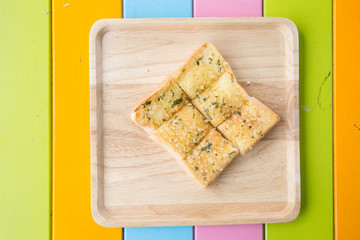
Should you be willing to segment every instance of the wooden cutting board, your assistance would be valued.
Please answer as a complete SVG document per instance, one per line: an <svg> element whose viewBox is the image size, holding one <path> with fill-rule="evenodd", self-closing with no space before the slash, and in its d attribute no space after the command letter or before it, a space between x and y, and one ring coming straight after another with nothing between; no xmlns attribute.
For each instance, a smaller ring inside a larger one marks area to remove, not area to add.
<svg viewBox="0 0 360 240"><path fill-rule="evenodd" d="M96 22L92 28L90 35L90 91L91 105L90 109L91 147L91 197L93 218L101 225L109 227L230 224L284 222L293 220L297 217L300 207L299 130L298 89L298 36L296 27L291 21L281 18L199 18L197 19L109 19ZM169 153L149 138L147 134L131 121L131 112L138 102L154 90L163 79L178 68L197 47L206 42L213 43L220 51L231 66L237 79L249 94L259 99L275 111L282 118L277 126L245 156L238 156L209 188L204 189L185 173Z"/></svg>

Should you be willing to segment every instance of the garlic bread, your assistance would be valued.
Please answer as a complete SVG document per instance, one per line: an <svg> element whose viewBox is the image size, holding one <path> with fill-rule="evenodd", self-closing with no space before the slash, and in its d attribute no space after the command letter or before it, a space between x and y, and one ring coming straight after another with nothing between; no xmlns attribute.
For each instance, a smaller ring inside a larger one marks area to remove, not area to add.
<svg viewBox="0 0 360 240"><path fill-rule="evenodd" d="M174 74L174 78L180 86L188 95L192 100L197 96L221 76L225 71L230 71L230 67L219 52L213 44L205 43L196 50L185 64Z"/></svg>
<svg viewBox="0 0 360 240"><path fill-rule="evenodd" d="M244 155L248 151L261 139L262 139L269 130L276 125L276 124L280 119L278 115L254 97L251 97L248 103L242 107L241 111L236 112L227 120L217 127L222 133L225 136L236 146L240 149L241 154Z"/></svg>
<svg viewBox="0 0 360 240"><path fill-rule="evenodd" d="M185 106L170 119L166 122L154 132L154 135L158 141L175 155L177 159L185 157L208 133L213 127L206 119L191 103Z"/></svg>
<svg viewBox="0 0 360 240"><path fill-rule="evenodd" d="M189 103L189 98L181 88L175 83L170 79L166 79L160 87L152 94L147 98L140 103L135 109L132 114L132 118L135 123L142 127L146 130L154 130L161 126L164 122L168 120L178 111L184 106Z"/></svg>
<svg viewBox="0 0 360 240"><path fill-rule="evenodd" d="M239 84L236 80L234 76L231 72L225 72L217 81L212 84L204 91L197 97L192 101L193 105L210 121L212 125L216 127L225 120L229 117L235 112L240 110L243 105L247 102L249 97L246 92Z"/></svg>
<svg viewBox="0 0 360 240"><path fill-rule="evenodd" d="M239 150L232 145L230 141L221 136L221 134L214 128L189 154L188 156L183 159L184 164L186 165L190 173L192 173L200 184L205 188L215 180L215 179L238 154Z"/></svg>

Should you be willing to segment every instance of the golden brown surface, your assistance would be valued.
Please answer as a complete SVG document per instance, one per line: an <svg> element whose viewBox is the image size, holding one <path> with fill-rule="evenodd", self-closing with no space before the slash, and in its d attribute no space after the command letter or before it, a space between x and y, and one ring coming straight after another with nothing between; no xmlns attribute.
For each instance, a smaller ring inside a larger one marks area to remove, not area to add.
<svg viewBox="0 0 360 240"><path fill-rule="evenodd" d="M167 80L161 85L160 85L159 89L149 97L141 103L138 106L134 111L132 116L135 122L139 125L144 127L148 127L152 129L156 129L162 125L166 121L171 118L174 114L184 106L189 103L189 98L181 88L175 83L171 79Z"/></svg>
<svg viewBox="0 0 360 240"><path fill-rule="evenodd" d="M154 132L154 134L161 142L166 144L183 157L187 155L195 145L201 141L213 127L206 119L192 104L188 104L188 105L184 107L177 113L168 121L163 124L159 129Z"/></svg>
<svg viewBox="0 0 360 240"><path fill-rule="evenodd" d="M230 141L238 147L243 155L255 145L280 119L278 115L259 101L252 97L248 103L244 105L241 111L234 113L231 118L222 123L218 128Z"/></svg>
<svg viewBox="0 0 360 240"><path fill-rule="evenodd" d="M226 72L221 76L219 80L214 83L196 98L192 102L207 119L211 122L213 126L217 127L221 123L229 117L235 112L240 110L243 105L247 102L249 97L243 88L239 84L236 80L234 76L231 72Z"/></svg>
<svg viewBox="0 0 360 240"><path fill-rule="evenodd" d="M222 75L226 71L230 68L214 45L206 43L197 50L193 54L183 67L181 67L179 71L175 73L175 78L177 82L184 91L193 99L201 93Z"/></svg>
<svg viewBox="0 0 360 240"><path fill-rule="evenodd" d="M214 128L190 153L183 161L190 171L203 186L206 187L214 181L214 180L224 169L239 152L239 150L232 145L228 140L221 136L221 134Z"/></svg>

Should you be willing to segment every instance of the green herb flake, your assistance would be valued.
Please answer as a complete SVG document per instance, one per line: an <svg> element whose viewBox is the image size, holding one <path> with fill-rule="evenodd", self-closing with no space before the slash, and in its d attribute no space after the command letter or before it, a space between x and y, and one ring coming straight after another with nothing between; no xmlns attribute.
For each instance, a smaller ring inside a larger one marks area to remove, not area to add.
<svg viewBox="0 0 360 240"><path fill-rule="evenodd" d="M195 113L193 113L193 120L195 117Z"/></svg>
<svg viewBox="0 0 360 240"><path fill-rule="evenodd" d="M143 104L142 105L144 109L146 106L146 105L150 105L151 103L151 101L147 101Z"/></svg>
<svg viewBox="0 0 360 240"><path fill-rule="evenodd" d="M209 64L211 64L212 63L213 59L209 57L209 61L210 59Z"/></svg>
<svg viewBox="0 0 360 240"><path fill-rule="evenodd" d="M240 116L241 116L241 112L239 111L236 113Z"/></svg>
<svg viewBox="0 0 360 240"><path fill-rule="evenodd" d="M250 129L253 127L250 125L249 128Z"/></svg>
<svg viewBox="0 0 360 240"><path fill-rule="evenodd" d="M194 169L196 171L199 169L196 165Z"/></svg>
<svg viewBox="0 0 360 240"><path fill-rule="evenodd" d="M218 108L219 106L219 102L213 102L211 103L214 107L215 105L215 108Z"/></svg>
<svg viewBox="0 0 360 240"><path fill-rule="evenodd" d="M235 153L237 152L235 151L233 151L229 153L229 157L230 156Z"/></svg>
<svg viewBox="0 0 360 240"><path fill-rule="evenodd" d="M204 110L209 119L212 120L212 118L209 113L209 111L206 107Z"/></svg>
<svg viewBox="0 0 360 240"><path fill-rule="evenodd" d="M182 95L180 98L176 100L172 103L172 107L175 107L173 106L177 105L181 103L183 99L182 100Z"/></svg>
<svg viewBox="0 0 360 240"><path fill-rule="evenodd" d="M164 93L161 93L158 98L158 99L156 100L161 101L165 95Z"/></svg>
<svg viewBox="0 0 360 240"><path fill-rule="evenodd" d="M209 145L205 145L207 146L201 148L201 151L209 151L211 149L212 143L208 141L207 140L208 144Z"/></svg>
<svg viewBox="0 0 360 240"><path fill-rule="evenodd" d="M171 89L172 97L174 97L174 93Z"/></svg>
<svg viewBox="0 0 360 240"><path fill-rule="evenodd" d="M196 63L199 67L200 62L198 61Z"/></svg>
<svg viewBox="0 0 360 240"><path fill-rule="evenodd" d="M223 108L226 104L225 105L225 100L226 99L222 98L222 103L220 107L220 113L222 113Z"/></svg>
<svg viewBox="0 0 360 240"><path fill-rule="evenodd" d="M219 66L221 66L221 63L220 59L218 59L217 64Z"/></svg>
<svg viewBox="0 0 360 240"><path fill-rule="evenodd" d="M253 135L252 138L255 138Z"/></svg>

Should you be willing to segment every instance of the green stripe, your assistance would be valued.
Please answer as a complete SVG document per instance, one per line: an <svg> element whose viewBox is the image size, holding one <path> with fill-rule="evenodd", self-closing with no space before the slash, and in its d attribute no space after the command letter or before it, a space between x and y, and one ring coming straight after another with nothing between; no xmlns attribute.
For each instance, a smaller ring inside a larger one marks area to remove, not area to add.
<svg viewBox="0 0 360 240"><path fill-rule="evenodd" d="M300 45L300 114L301 178L301 210L298 219L291 223L277 224L267 224L265 228L265 235L267 240L294 240L298 239L317 240L333 239L333 190L332 127L332 0L264 0L264 16L276 16L290 18L298 26Z"/></svg>
<svg viewBox="0 0 360 240"><path fill-rule="evenodd" d="M51 23L50 0L34 0L30 1L12 0L10 1L0 1L0 239L5 240L32 239L37 240L50 239L50 226L51 162L51 43L50 31Z"/></svg>

